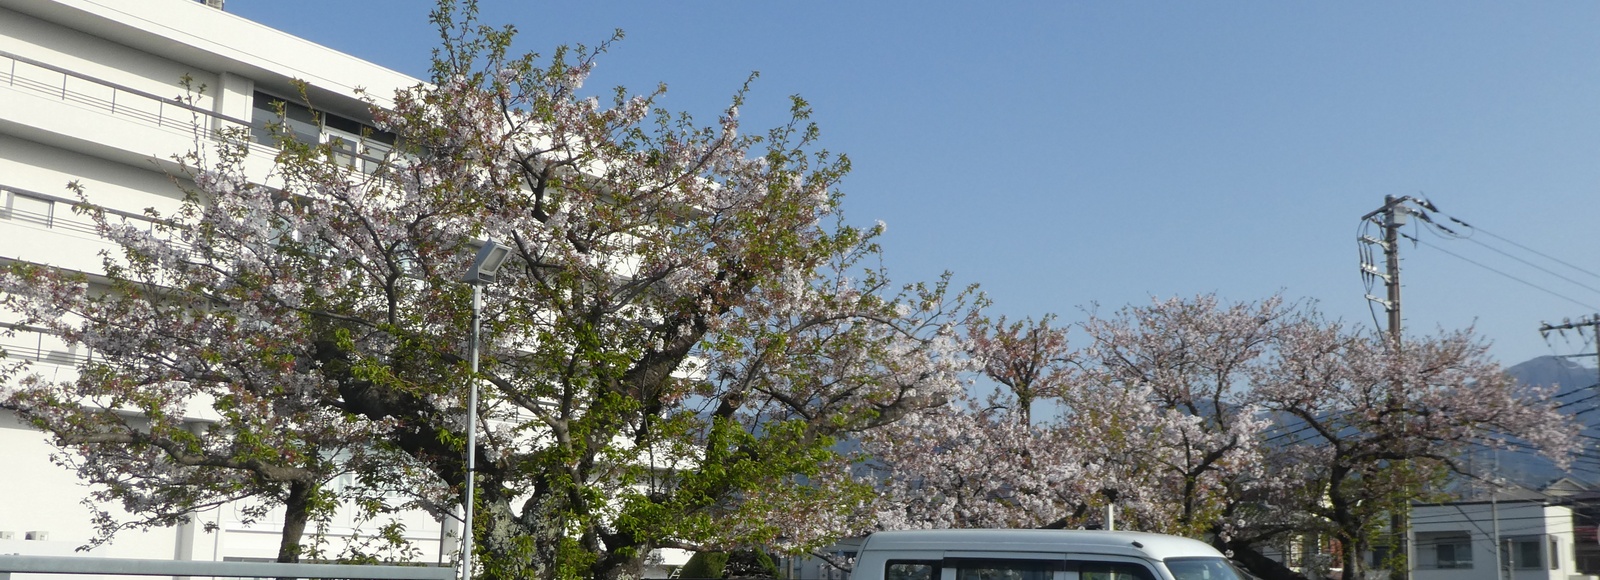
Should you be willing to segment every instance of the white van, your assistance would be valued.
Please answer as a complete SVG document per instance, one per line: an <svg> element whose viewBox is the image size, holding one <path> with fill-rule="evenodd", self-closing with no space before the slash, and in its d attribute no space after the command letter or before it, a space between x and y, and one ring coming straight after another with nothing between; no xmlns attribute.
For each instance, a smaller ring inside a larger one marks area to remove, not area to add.
<svg viewBox="0 0 1600 580"><path fill-rule="evenodd" d="M943 530L885 531L869 535L860 549L851 576L851 580L1243 580L1248 578L1210 545L1191 539L1153 533L1062 530L953 529Z"/></svg>

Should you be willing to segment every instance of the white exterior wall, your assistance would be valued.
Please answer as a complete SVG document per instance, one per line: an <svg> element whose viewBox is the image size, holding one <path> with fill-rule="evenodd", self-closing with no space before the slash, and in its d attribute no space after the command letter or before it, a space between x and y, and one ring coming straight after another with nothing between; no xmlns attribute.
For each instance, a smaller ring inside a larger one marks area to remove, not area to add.
<svg viewBox="0 0 1600 580"><path fill-rule="evenodd" d="M49 203L48 198L75 199L66 184L80 182L92 202L136 215L151 207L165 214L180 206L183 193L172 180L172 156L205 147L211 131L233 124L167 104L138 93L173 99L190 97L194 106L248 123L255 89L292 97L291 79L306 80L311 101L320 109L359 120L367 116L367 104L355 96L355 87L366 87L377 98L420 81L188 0L0 0L0 261L21 260L92 273L100 271L99 252L113 247L94 235L90 222L72 213L68 202ZM281 516L242 524L239 504L196 515L194 524L174 528L124 532L111 544L84 554L74 550L93 537L89 508L81 504L88 491L71 471L49 461L54 450L44 435L5 413L0 418L0 553L212 560L276 558ZM71 378L73 356L50 337L20 331L0 341L10 355L38 360L31 370L54 379ZM442 525L424 512L402 514L408 537L426 562L440 560ZM359 530L350 513L335 516L330 534L345 538ZM269 147L253 146L251 165L265 170L273 152ZM185 76L194 88L205 87L202 94L185 92ZM57 67L70 74L35 65L29 60Z"/></svg>
<svg viewBox="0 0 1600 580"><path fill-rule="evenodd" d="M181 81L186 75L192 78L192 86L216 87L219 79L215 73L186 66L155 54L134 50L88 33L26 15L12 10L6 10L4 17L0 17L0 50L71 70L112 83L170 98L187 95ZM9 67L15 65L19 79L31 79L60 86L62 75L30 65L13 63L9 59L3 62ZM70 88L98 96L103 94L109 99L109 91L79 79L69 80ZM196 95L196 105L208 109L212 106L210 91Z"/></svg>
<svg viewBox="0 0 1600 580"><path fill-rule="evenodd" d="M1493 504L1477 502L1413 507L1412 515L1412 576L1414 580L1564 580L1579 578L1574 557L1572 510L1566 507L1545 505L1541 502L1516 501ZM1501 576L1496 557L1496 537L1501 538L1501 552L1514 552L1506 547L1505 541L1538 541L1540 561L1538 567L1528 567L1526 561L1515 561L1509 575ZM1452 537L1470 537L1471 554L1470 565L1439 566L1437 562L1439 544Z"/></svg>

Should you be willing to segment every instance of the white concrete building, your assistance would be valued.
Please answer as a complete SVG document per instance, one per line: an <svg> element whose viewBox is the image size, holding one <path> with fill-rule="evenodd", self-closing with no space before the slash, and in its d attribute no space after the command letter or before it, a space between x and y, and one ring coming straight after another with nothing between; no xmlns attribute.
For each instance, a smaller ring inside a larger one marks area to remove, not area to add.
<svg viewBox="0 0 1600 580"><path fill-rule="evenodd" d="M139 223L144 207L169 212L180 204L182 193L168 175L174 155L194 150L219 127L250 127L258 132L277 115L270 101L300 102L293 80L305 81L309 98L325 114L318 124L304 107L289 105L288 126L305 141L347 143L360 139L369 109L354 93L361 86L378 98L420 81L190 0L0 0L0 261L21 260L92 273L100 270L98 252L111 246L96 237L92 223L70 211L75 199L66 184L80 182L93 200ZM68 555L93 536L89 510L79 503L86 491L72 472L48 461L53 449L41 434L0 412L0 553ZM112 544L90 552L97 556L215 560L271 560L277 551L279 522L241 523L237 505L201 514L193 525L122 535ZM33 360L35 372L67 377L86 353L74 352L47 336L10 325L14 335L0 338L8 355ZM440 559L445 526L422 512L406 515L407 535L426 562ZM271 161L271 147L255 145L250 155L264 166ZM334 521L334 536L353 532L352 521ZM385 143L369 142L372 150L384 151Z"/></svg>
<svg viewBox="0 0 1600 580"><path fill-rule="evenodd" d="M1417 580L1572 580L1596 577L1579 574L1575 556L1573 514L1570 508L1536 500L1515 500L1496 502L1462 502L1413 506L1411 519L1412 555L1412 579Z"/></svg>

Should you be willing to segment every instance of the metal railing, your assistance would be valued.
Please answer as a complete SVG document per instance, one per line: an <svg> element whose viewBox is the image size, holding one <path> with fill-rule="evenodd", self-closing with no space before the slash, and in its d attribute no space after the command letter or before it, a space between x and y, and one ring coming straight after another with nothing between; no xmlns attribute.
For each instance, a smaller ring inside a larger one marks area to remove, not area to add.
<svg viewBox="0 0 1600 580"><path fill-rule="evenodd" d="M83 234L98 236L98 229L93 220L85 215L80 215L71 210L80 201L0 184L0 193L9 193L16 196L50 204L50 210L43 212L25 211L14 206L7 208L0 204L0 218L30 223L50 229L58 229ZM144 227L154 228L158 221L143 214L119 210L112 208L102 207L99 209L112 219L120 219L124 221L144 222ZM4 201L4 196L0 196L0 202Z"/></svg>
<svg viewBox="0 0 1600 580"><path fill-rule="evenodd" d="M0 51L0 78L5 85L99 110L162 128L188 132L198 130L204 135L215 137L210 129L228 126L250 129L250 141L271 147L277 146L261 124L215 112L176 98L165 97L8 52ZM386 162L385 158L374 157L363 153L360 137L338 137L345 145L333 155L339 163L363 173L372 174ZM19 74L19 67L25 71L30 67L49 74ZM218 125L211 120L223 123Z"/></svg>
<svg viewBox="0 0 1600 580"><path fill-rule="evenodd" d="M105 110L114 115L126 117L165 128L192 130L196 127L196 116L213 119L242 127L249 127L248 121L217 113L174 98L166 97L93 77L64 68L0 50L0 67L6 85L43 95L56 97L63 101ZM19 67L25 71L30 67L48 72L48 75L18 75Z"/></svg>
<svg viewBox="0 0 1600 580"><path fill-rule="evenodd" d="M456 578L456 569L433 566L300 564L253 562L225 562L48 556L0 555L0 580L9 580L12 573L50 574L200 577L237 578L281 578L383 580L450 580Z"/></svg>
<svg viewBox="0 0 1600 580"><path fill-rule="evenodd" d="M7 221L29 224L74 235L78 237L103 240L94 219L88 215L80 214L73 209L79 202L71 199L22 189L0 184L0 222ZM98 208L112 225L118 222L154 233L163 222L145 215L102 206ZM191 245L179 240L176 236L164 235L163 237L177 248L187 251L192 249ZM18 199L36 202L44 206L41 211L31 210L18 203ZM7 195L12 197L8 204Z"/></svg>
<svg viewBox="0 0 1600 580"><path fill-rule="evenodd" d="M0 322L0 350L9 358L74 367L87 362L93 357L87 353L79 353L46 345L44 339L53 334L48 329L11 323ZM29 335L33 338L31 346L16 339L20 338L25 340ZM16 335L11 337L4 336L8 331Z"/></svg>

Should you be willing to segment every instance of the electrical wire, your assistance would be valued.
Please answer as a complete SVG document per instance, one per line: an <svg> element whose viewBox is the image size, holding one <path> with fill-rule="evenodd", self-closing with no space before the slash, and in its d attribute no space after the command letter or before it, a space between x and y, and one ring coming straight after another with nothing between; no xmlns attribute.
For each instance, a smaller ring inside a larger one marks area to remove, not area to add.
<svg viewBox="0 0 1600 580"><path fill-rule="evenodd" d="M1588 391L1592 391L1596 389L1596 387L1600 387L1600 383L1596 383L1585 386L1575 387L1569 387L1563 392L1556 394L1551 397L1553 399L1558 399L1581 393Z"/></svg>
<svg viewBox="0 0 1600 580"><path fill-rule="evenodd" d="M1434 524L1444 522L1457 521L1457 517L1453 514L1449 513L1443 513L1424 516L1413 516L1411 520L1413 524ZM1534 521L1546 519L1541 515L1533 515L1531 516L1510 516L1498 518L1503 522ZM1506 503L1512 504L1519 503L1525 503L1529 501L1542 501L1540 500L1500 500ZM1459 505L1453 503L1449 505Z"/></svg>
<svg viewBox="0 0 1600 580"><path fill-rule="evenodd" d="M1416 212L1421 221L1438 236L1470 241L1514 260L1595 292L1600 293L1600 289L1596 289L1543 267L1477 240L1475 234L1479 232L1576 271L1600 279L1599 274L1555 257L1468 223L1445 212L1440 211L1430 203L1424 200L1419 202L1423 207L1464 228L1469 233L1461 234L1434 220L1427 211Z"/></svg>
<svg viewBox="0 0 1600 580"><path fill-rule="evenodd" d="M1502 271L1465 257L1423 240L1402 234L1406 238L1422 245L1430 247L1457 258L1533 288L1587 309L1600 311L1600 308L1579 301L1567 296L1537 285Z"/></svg>
<svg viewBox="0 0 1600 580"><path fill-rule="evenodd" d="M1375 260L1368 240L1372 222L1364 218L1359 225L1357 231L1358 253L1362 266L1361 270L1366 296L1371 296L1374 290L1377 276L1366 268L1370 267L1376 268ZM1373 303L1374 301L1369 298L1366 303L1375 328L1381 328Z"/></svg>
<svg viewBox="0 0 1600 580"><path fill-rule="evenodd" d="M1442 211L1425 200L1418 200L1417 204L1425 211L1415 211L1420 223L1441 238L1466 240L1521 264L1586 290L1600 294L1600 288L1575 279L1549 268L1484 242L1476 234L1482 233L1494 239L1589 277L1600 279L1600 274L1472 224ZM1428 244L1432 247L1466 261L1586 308L1593 308L1582 302L1477 262L1434 245ZM1546 335L1545 341L1552 354L1559 354ZM1441 220L1447 220L1459 227L1460 231L1445 225ZM1413 239L1414 243L1426 243L1419 240Z"/></svg>
<svg viewBox="0 0 1600 580"><path fill-rule="evenodd" d="M1555 409L1559 410L1570 406L1595 399L1600 397L1600 393L1592 393L1586 397L1558 404Z"/></svg>
<svg viewBox="0 0 1600 580"><path fill-rule="evenodd" d="M1593 287L1528 261L1499 249L1493 247L1471 238L1459 238L1476 244L1533 268L1556 277L1560 279L1596 293L1600 293L1600 288Z"/></svg>
<svg viewBox="0 0 1600 580"><path fill-rule="evenodd" d="M1600 274L1572 264L1501 236L1482 228L1474 226L1443 212L1438 212L1442 215L1453 222L1476 232L1480 232L1507 243L1529 252L1600 280ZM1471 238L1470 234L1463 238Z"/></svg>

